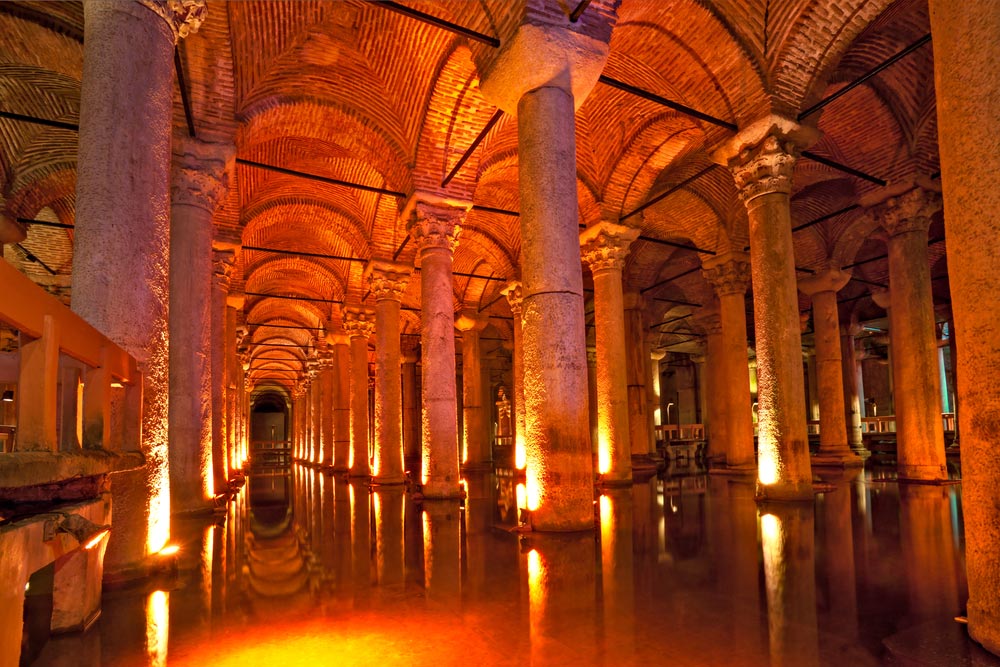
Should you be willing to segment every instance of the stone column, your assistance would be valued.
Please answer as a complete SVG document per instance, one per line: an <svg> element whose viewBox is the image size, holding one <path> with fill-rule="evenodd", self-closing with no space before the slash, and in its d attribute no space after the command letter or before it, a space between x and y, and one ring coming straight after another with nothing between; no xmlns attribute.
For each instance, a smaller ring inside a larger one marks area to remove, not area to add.
<svg viewBox="0 0 1000 667"><path fill-rule="evenodd" d="M452 267L453 255L466 209L415 201L407 229L415 242L420 263L421 288L422 418L422 492L425 497L445 498L456 497L460 494L454 327L454 300ZM400 409L399 376L397 371L393 408ZM406 276L394 269L402 286L396 288L400 294L405 287ZM397 364L387 366L390 372ZM398 456L402 460L402 444ZM391 449L392 455L395 461L395 449Z"/></svg>
<svg viewBox="0 0 1000 667"><path fill-rule="evenodd" d="M488 323L487 319L474 311L461 313L454 324L462 333L462 356L464 449L463 466L472 469L489 469L492 459L492 449L490 440L489 419L490 411L485 401L485 392L483 387L480 333Z"/></svg>
<svg viewBox="0 0 1000 667"><path fill-rule="evenodd" d="M345 313L344 326L350 339L351 355L350 388L350 426L351 432L350 469L352 477L368 477L372 474L369 459L368 346L368 339L374 328L374 313L368 309L348 308Z"/></svg>
<svg viewBox="0 0 1000 667"><path fill-rule="evenodd" d="M843 389L843 377L837 292L845 286L850 279L850 274L833 267L799 281L799 290L812 297L817 384L818 388L820 432L820 446L817 455L813 460L813 465L855 466L864 463L850 448L847 441L848 430L845 420L845 403Z"/></svg>
<svg viewBox="0 0 1000 667"><path fill-rule="evenodd" d="M855 337L862 330L856 321L841 326L841 349L843 388L845 403L845 425L847 429L848 445L855 454L865 460L869 455L864 445L861 426L862 408L862 402L860 386L858 375L858 364L855 351Z"/></svg>
<svg viewBox="0 0 1000 667"><path fill-rule="evenodd" d="M524 358L525 390L527 471L526 486L531 525L537 530L593 530L594 480L588 419L584 303L579 242L574 113L595 84L606 61L613 14L593 21L591 34L602 33L596 38L567 29L561 15L557 24L532 6L491 62L481 67L483 96L517 117L522 256Z"/></svg>
<svg viewBox="0 0 1000 667"><path fill-rule="evenodd" d="M178 38L197 28L205 10L203 2L184 4L150 1L143 4L130 2L89 2L84 5L85 53L81 88L72 310L136 358L143 376L143 388L126 389L126 414L142 413L141 436L136 428L123 449L143 449L147 464L139 470L111 475L115 522L106 557L109 572L123 572L166 545L169 535L170 498L168 464L168 343L169 189L174 47Z"/></svg>
<svg viewBox="0 0 1000 667"><path fill-rule="evenodd" d="M595 347L587 346L587 368L588 390L589 424L592 446L592 459L596 461L598 453L597 448L599 440L598 429L598 408L597 373L597 353Z"/></svg>
<svg viewBox="0 0 1000 667"><path fill-rule="evenodd" d="M650 446L650 456L656 455L656 458L660 458L656 450L656 427L660 425L657 419L657 410L662 410L660 376L660 363L666 356L665 350L655 350L655 336L646 336L649 352L647 359L647 398L648 404L647 435ZM678 418L678 424L680 424L680 405L678 400L677 410ZM659 422L662 422L662 412L661 414Z"/></svg>
<svg viewBox="0 0 1000 667"><path fill-rule="evenodd" d="M512 280L502 290L506 297L512 313L513 347L512 360L513 396L515 421L514 430L515 468L522 471L526 466L525 432L524 369L523 360L522 307L522 287L520 281Z"/></svg>
<svg viewBox="0 0 1000 667"><path fill-rule="evenodd" d="M639 230L608 222L599 222L580 233L581 252L583 260L593 273L596 340L598 436L598 470L602 483L614 485L632 484L630 425L630 416L626 370L627 361L622 280L622 271L629 247L639 235ZM640 355L644 352L644 336L637 341L633 339L628 347L638 348Z"/></svg>
<svg viewBox="0 0 1000 667"><path fill-rule="evenodd" d="M317 357L311 370L312 380L311 386L310 427L311 433L310 460L311 464L320 465L324 463L323 454L325 445L323 435L323 385L321 369L321 360Z"/></svg>
<svg viewBox="0 0 1000 667"><path fill-rule="evenodd" d="M347 335L342 333L329 336L333 351L333 436L332 469L333 473L347 473L350 468L351 421L351 394L350 390L351 378L351 338Z"/></svg>
<svg viewBox="0 0 1000 667"><path fill-rule="evenodd" d="M225 406L225 378L226 362L225 356L226 344L225 335L226 305L231 283L231 274L235 258L234 251L227 249L214 249L213 254L213 262L211 312L211 344L208 352L211 359L211 403L212 425L212 457L217 493L221 493L228 489L229 469L225 445L228 429Z"/></svg>
<svg viewBox="0 0 1000 667"><path fill-rule="evenodd" d="M707 433L709 426L708 408L709 373L706 367L706 353L693 355L690 356L692 362L695 366L695 370L698 396L697 400L699 419Z"/></svg>
<svg viewBox="0 0 1000 667"><path fill-rule="evenodd" d="M733 171L740 196L748 209L758 377L758 479L760 496L777 500L811 500L813 496L805 413L805 395L801 362L801 334L798 326L799 314L789 200L795 159L791 134L800 133L803 129L781 118L774 118L771 128L757 127L732 139L730 167Z"/></svg>
<svg viewBox="0 0 1000 667"><path fill-rule="evenodd" d="M817 379L817 370L816 349L807 347L803 349L803 357L805 364L805 377L807 396L806 411L807 421L815 421L819 420L820 407L819 402L819 387ZM807 330L804 321L800 331L804 334Z"/></svg>
<svg viewBox="0 0 1000 667"><path fill-rule="evenodd" d="M239 312L243 309L245 301L245 293L231 291L227 298L226 321L226 399L227 421L230 425L226 443L233 468L237 468L236 473L242 475L246 460L241 449L241 438L242 422L240 410L241 363L237 350L241 343L246 330L239 326Z"/></svg>
<svg viewBox="0 0 1000 667"><path fill-rule="evenodd" d="M753 433L753 417L751 407L747 352L745 293L750 280L749 258L744 253L726 252L703 261L703 276L713 286L719 301L720 337L718 341L719 359L717 365L719 381L716 388L711 389L714 402L720 403L716 413L725 424L723 428L726 438L724 445L725 460L724 469L731 472L751 472L755 470L755 459Z"/></svg>
<svg viewBox="0 0 1000 667"><path fill-rule="evenodd" d="M216 490L223 491L214 474L213 422L212 333L211 329L213 213L227 191L229 168L233 153L230 146L202 142L192 139L183 139L176 145L171 190L170 260L169 277L169 420L168 425L171 498L172 513L179 514L211 510ZM224 457L225 449L220 442L219 449Z"/></svg>
<svg viewBox="0 0 1000 667"><path fill-rule="evenodd" d="M334 453L334 412L337 378L337 369L333 351L328 348L320 353L319 360L319 372L320 408L317 421L320 435L320 457L316 462L321 465L332 469Z"/></svg>
<svg viewBox="0 0 1000 667"><path fill-rule="evenodd" d="M696 320L705 333L706 346L704 379L705 413L703 420L706 425L706 435L708 443L708 457L711 468L725 468L729 439L728 429L729 423L723 412L724 402L718 398L723 391L721 387L728 379L724 374L723 332L720 315L715 304L705 307Z"/></svg>
<svg viewBox="0 0 1000 667"><path fill-rule="evenodd" d="M648 416L650 388L646 387L648 361L646 320L644 313L645 302L639 292L628 292L623 295L624 320L625 362L627 383L629 436L633 468L648 468L652 465L650 454L655 448L655 441L650 441L648 432L649 414Z"/></svg>
<svg viewBox="0 0 1000 667"><path fill-rule="evenodd" d="M421 409L417 386L417 379L416 366L419 359L418 351L415 347L411 348L402 352L403 433L404 463L409 470L419 470L421 455Z"/></svg>
<svg viewBox="0 0 1000 667"><path fill-rule="evenodd" d="M400 484L404 483L401 433L401 389L399 333L400 300L407 285L411 269L402 265L373 260L366 266L365 279L375 300L375 381L373 482L377 484Z"/></svg>
<svg viewBox="0 0 1000 667"><path fill-rule="evenodd" d="M901 479L932 480L947 480L941 407L935 320L927 245L927 233L932 216L942 208L940 195L911 184L890 190L890 196L874 210L877 219L889 234L890 307L889 312L892 353L892 369L897 437L898 474Z"/></svg>

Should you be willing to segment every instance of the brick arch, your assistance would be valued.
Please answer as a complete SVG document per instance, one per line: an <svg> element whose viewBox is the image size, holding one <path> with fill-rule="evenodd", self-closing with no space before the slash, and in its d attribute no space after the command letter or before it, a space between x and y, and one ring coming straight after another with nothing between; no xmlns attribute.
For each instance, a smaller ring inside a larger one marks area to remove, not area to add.
<svg viewBox="0 0 1000 667"><path fill-rule="evenodd" d="M865 242L879 230L880 226L876 218L866 211L864 211L855 217L853 221L842 228L833 248L832 257L838 266L844 266L855 262L858 254Z"/></svg>
<svg viewBox="0 0 1000 667"><path fill-rule="evenodd" d="M307 141L319 141L341 148L357 160L370 165L385 181L385 188L406 192L412 189L409 152L399 138L387 132L376 122L355 109L343 108L329 102L298 94L267 97L241 116L242 123L235 139L242 155L255 156L262 161L283 157L266 150L266 144L280 138L294 137Z"/></svg>
<svg viewBox="0 0 1000 667"><path fill-rule="evenodd" d="M298 322L305 326L320 326L330 319L330 313L322 304L306 301L297 301L265 297L248 297L247 303L250 304L245 309L247 321L260 321L255 318L284 317L292 317L299 318ZM284 294L288 296L296 296L292 294ZM303 293L298 296L308 296Z"/></svg>
<svg viewBox="0 0 1000 667"><path fill-rule="evenodd" d="M290 193L258 202L246 210L245 225L242 236L244 245L259 246L274 243L278 237L288 238L298 250L365 258L370 252L370 239L359 220L350 212L332 202L302 199ZM295 244L296 238L302 241Z"/></svg>
<svg viewBox="0 0 1000 667"><path fill-rule="evenodd" d="M245 251L262 257L246 263L246 291L266 291L256 286L281 289L280 285L286 285L283 292L295 290L302 291L305 295L328 299L343 300L346 290L346 278L326 260L317 258L301 257Z"/></svg>
<svg viewBox="0 0 1000 667"><path fill-rule="evenodd" d="M492 231L485 222L485 216L477 215L474 219L471 214L463 225L458 247L455 252L455 270L471 272L466 267L480 259L486 262L501 275L508 278L513 278L516 274L516 264L515 257L509 248L493 235Z"/></svg>
<svg viewBox="0 0 1000 667"><path fill-rule="evenodd" d="M856 203L858 193L853 179L839 178L811 184L796 193L791 202L792 227L804 224ZM834 256L836 239L841 232L857 215L856 209L793 233L794 250L796 261L800 266L811 267L825 267L828 260Z"/></svg>

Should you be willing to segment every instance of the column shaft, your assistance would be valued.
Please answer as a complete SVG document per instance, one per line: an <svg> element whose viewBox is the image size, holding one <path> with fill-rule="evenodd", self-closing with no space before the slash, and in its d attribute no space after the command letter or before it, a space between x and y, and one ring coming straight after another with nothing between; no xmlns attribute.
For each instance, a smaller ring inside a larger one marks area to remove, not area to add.
<svg viewBox="0 0 1000 667"><path fill-rule="evenodd" d="M335 472L345 472L349 471L351 433L351 394L350 390L351 380L351 358L350 339L343 337L333 346L334 354L333 439L333 454L332 465Z"/></svg>
<svg viewBox="0 0 1000 667"><path fill-rule="evenodd" d="M604 483L632 482L631 458L632 450L630 435L630 409L626 376L626 353L622 283L620 269L609 268L594 271L596 344L598 411L598 470ZM632 346L643 352L644 346L641 340L632 342Z"/></svg>
<svg viewBox="0 0 1000 667"><path fill-rule="evenodd" d="M234 255L233 251L214 251L214 268L211 304L211 343L207 353L211 360L211 371L212 457L216 489L221 492L228 488L229 468L225 445L228 429L225 401L226 342L225 338L226 326L226 312Z"/></svg>
<svg viewBox="0 0 1000 667"><path fill-rule="evenodd" d="M319 418L321 438L321 457L317 462L325 466L333 467L334 455L334 414L337 378L337 368L331 351L324 360L320 373L320 414Z"/></svg>
<svg viewBox="0 0 1000 667"><path fill-rule="evenodd" d="M849 331L841 334L841 351L843 386L845 405L845 426L847 430L849 447L860 456L866 456L866 451L864 447L861 426L861 397L858 379L858 367L855 350L855 337Z"/></svg>
<svg viewBox="0 0 1000 667"><path fill-rule="evenodd" d="M642 299L638 293L630 293L624 296L624 341L628 343L624 347L627 389L628 424L631 455L639 459L648 457L654 447L648 436L648 416L650 388L646 385L648 365Z"/></svg>
<svg viewBox="0 0 1000 667"><path fill-rule="evenodd" d="M755 461L747 352L746 317L744 294L742 290L737 293L720 294L720 308L721 339L718 344L721 358L718 392L712 389L713 395L724 404L720 411L720 418L726 422L726 465L728 469L740 470L754 467Z"/></svg>
<svg viewBox="0 0 1000 667"><path fill-rule="evenodd" d="M847 428L845 420L845 411L839 320L836 291L829 290L813 293L812 298L815 347L820 413L820 447L816 463L831 458L858 463L862 463L850 450L847 441Z"/></svg>
<svg viewBox="0 0 1000 667"><path fill-rule="evenodd" d="M463 466L474 469L488 468L492 459L488 425L489 419L489 411L485 403L485 394L483 386L483 370L481 358L480 332L487 322L474 314L461 316L456 324L462 332L462 357L464 452Z"/></svg>
<svg viewBox="0 0 1000 667"><path fill-rule="evenodd" d="M419 399L416 366L417 357L415 352L403 355L402 372L403 416L403 437L404 459L406 465L419 467L421 455L421 408Z"/></svg>
<svg viewBox="0 0 1000 667"><path fill-rule="evenodd" d="M512 373L514 413L514 461L516 469L523 470L526 465L524 379L522 314L523 292L521 283L517 281L512 281L503 289L511 308L512 318L513 346L512 359Z"/></svg>
<svg viewBox="0 0 1000 667"><path fill-rule="evenodd" d="M368 344L366 335L351 335L351 373L350 384L351 406L351 476L370 477L369 449L368 380Z"/></svg>

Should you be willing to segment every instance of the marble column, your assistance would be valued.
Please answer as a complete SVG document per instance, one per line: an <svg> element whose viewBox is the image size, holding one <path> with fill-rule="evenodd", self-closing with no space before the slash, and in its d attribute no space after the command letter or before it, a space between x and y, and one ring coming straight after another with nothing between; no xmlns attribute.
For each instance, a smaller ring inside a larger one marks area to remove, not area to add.
<svg viewBox="0 0 1000 667"><path fill-rule="evenodd" d="M754 126L731 141L729 166L733 171L738 191L748 211L758 380L758 493L763 498L778 500L811 500L813 496L805 412L805 393L801 361L801 342L794 252L791 229L790 200L797 134L808 140L808 131L785 119L773 118L769 127Z"/></svg>
<svg viewBox="0 0 1000 667"><path fill-rule="evenodd" d="M724 374L723 330L717 304L704 307L696 321L705 333L704 394L705 398L703 422L706 426L706 433L708 444L708 457L711 468L724 468L729 446L728 421L723 416L723 401L718 398L723 391L721 387L728 380Z"/></svg>
<svg viewBox="0 0 1000 667"><path fill-rule="evenodd" d="M147 464L141 469L112 475L115 529L111 534L105 562L109 574L133 571L146 555L159 551L169 540L170 497L168 463L168 344L169 188L174 48L179 38L196 29L204 17L204 2L180 3L87 2L84 6L84 66L82 74L71 309L138 360L144 386L126 389L123 410L138 426L130 428L122 449L143 449Z"/></svg>
<svg viewBox="0 0 1000 667"><path fill-rule="evenodd" d="M1000 550L1000 506L995 502L1000 484L1000 458L996 454L996 443L1000 441L1000 397L995 380L1000 361L1000 300L1000 273L997 269L1000 252L1000 219L995 215L1000 203L995 185L1000 162L1000 138L991 122L974 121L1000 117L1000 89L995 64L1000 56L1000 13L972 11L966 6L944 0L929 1L930 26L934 39L935 90L938 98L937 117L948 257L948 269L958 355L956 373L962 465L962 499L966 545L965 555L969 594L967 609L969 635L993 653L1000 654L1000 560L995 556Z"/></svg>
<svg viewBox="0 0 1000 667"><path fill-rule="evenodd" d="M368 362L368 338L372 335L374 327L374 313L369 310L347 307L344 320L344 326L350 338L351 355L350 386L350 426L351 432L350 465L350 473L352 477L369 477L371 473L369 450L369 411L368 392L369 385Z"/></svg>
<svg viewBox="0 0 1000 667"><path fill-rule="evenodd" d="M841 326L841 351L843 386L845 405L845 425L847 429L848 444L854 453L863 459L870 455L864 445L861 425L862 411L862 401L857 360L855 348L856 341L855 336L861 332L860 326L854 321Z"/></svg>
<svg viewBox="0 0 1000 667"><path fill-rule="evenodd" d="M227 459L225 445L228 429L226 418L225 399L226 341L225 337L226 307L235 255L231 249L214 249L213 254L212 293L211 304L211 344L208 352L211 359L211 403L212 425L212 457L217 493L225 492L228 488L229 476L229 463Z"/></svg>
<svg viewBox="0 0 1000 667"><path fill-rule="evenodd" d="M460 463L458 442L454 316L455 312L452 269L453 255L466 209L415 201L407 228L416 245L420 266L421 289L422 423L422 465L421 474L422 492L425 497L440 498L458 497L460 493L459 476ZM393 407L399 409L400 389L395 390ZM403 286L396 289L401 293L405 286L405 277L395 269ZM394 377L398 383L400 375L397 371ZM402 444L398 458L402 459ZM392 455L395 461L395 449L391 449ZM389 369L397 368L395 363Z"/></svg>
<svg viewBox="0 0 1000 667"><path fill-rule="evenodd" d="M596 340L596 358L598 430L598 471L602 483L614 485L632 484L630 427L630 416L626 370L627 361L622 278L622 272L629 247L639 235L639 230L622 225L601 221L580 233L581 255L593 275ZM644 351L644 338L631 342L631 347Z"/></svg>
<svg viewBox="0 0 1000 667"><path fill-rule="evenodd" d="M647 333L646 326L647 319L644 315L645 301L639 292L630 291L623 294L625 357L627 392L629 440L631 451L633 468L647 469L653 465L650 454L655 448L655 440L650 440L648 431L649 417L649 396L652 387L647 387L648 365Z"/></svg>
<svg viewBox="0 0 1000 667"><path fill-rule="evenodd" d="M403 437L404 463L409 470L419 470L421 455L421 410L417 380L417 363L419 359L418 351L414 345L401 352L402 369L403 419Z"/></svg>
<svg viewBox="0 0 1000 667"><path fill-rule="evenodd" d="M875 207L874 215L889 235L890 308L889 313L897 446L898 474L901 479L930 480L947 480L934 308L927 245L927 234L932 215L941 210L941 199L938 193L911 184L889 189L889 197Z"/></svg>
<svg viewBox="0 0 1000 667"><path fill-rule="evenodd" d="M320 409L317 420L320 438L319 457L316 463L332 469L334 452L334 412L337 378L337 370L333 350L328 348L320 352L318 370L319 398Z"/></svg>
<svg viewBox="0 0 1000 667"><path fill-rule="evenodd" d="M489 469L492 459L492 449L490 440L489 419L490 411L485 399L481 356L480 333L489 322L486 318L473 311L460 313L454 325L462 332L463 421L464 433L463 441L464 447L463 468L476 469Z"/></svg>
<svg viewBox="0 0 1000 667"><path fill-rule="evenodd" d="M656 427L662 424L662 412L660 374L660 363L667 355L666 351L655 349L655 339L659 336L647 336L646 340L649 353L647 357L647 400L648 404L647 433L650 455L660 458L656 450ZM680 414L680 403L676 406L678 417ZM681 423L680 417L677 424Z"/></svg>
<svg viewBox="0 0 1000 667"><path fill-rule="evenodd" d="M521 240L522 319L524 352L527 469L526 485L531 527L541 531L593 530L594 479L588 418L584 301L579 240L574 113L596 83L606 61L613 16L595 19L589 35L552 24L546 15L533 20L537 7L527 7L523 20L504 41L493 60L481 67L481 88L486 99L517 117Z"/></svg>
<svg viewBox="0 0 1000 667"><path fill-rule="evenodd" d="M343 333L328 335L333 351L333 434L332 469L333 473L347 473L350 468L351 421L351 360L350 337Z"/></svg>
<svg viewBox="0 0 1000 667"><path fill-rule="evenodd" d="M387 485L404 483L401 431L401 381L399 328L400 324L400 301L408 283L411 267L373 259L366 267L365 280L375 300L375 381L373 483Z"/></svg>
<svg viewBox="0 0 1000 667"><path fill-rule="evenodd" d="M515 420L514 429L515 469L524 470L526 463L525 436L524 366L523 361L522 304L523 297L522 286L519 281L510 280L502 290L506 297L512 313L513 346L512 359L512 367L514 414Z"/></svg>
<svg viewBox="0 0 1000 667"><path fill-rule="evenodd" d="M843 374L837 292L845 286L850 279L850 274L832 267L799 280L799 290L812 298L814 336L819 407L820 435L819 451L813 461L813 465L853 466L862 465L863 461L853 452L848 444L848 432L845 420L845 402L843 390Z"/></svg>
<svg viewBox="0 0 1000 667"><path fill-rule="evenodd" d="M183 139L176 144L171 189L170 261L169 276L169 421L168 425L171 499L172 513L210 512L217 488L214 466L212 401L213 397L211 316L212 290L212 216L227 191L229 169L233 152L230 146Z"/></svg>
<svg viewBox="0 0 1000 667"><path fill-rule="evenodd" d="M720 421L725 422L723 429L726 438L723 447L725 462L715 470L742 473L756 470L753 434L753 419L751 407L747 352L745 293L750 280L749 258L744 253L726 252L703 261L703 275L715 290L719 303L720 337L718 341L719 358L716 363L717 376L720 380L712 390L713 402L719 403L716 413Z"/></svg>
<svg viewBox="0 0 1000 667"><path fill-rule="evenodd" d="M247 329L239 327L239 314L245 303L245 293L231 290L227 298L226 319L226 400L227 422L230 426L227 436L227 451L236 473L242 475L246 460L241 449L241 432L242 428L239 397L239 388L242 383L240 359L237 350Z"/></svg>

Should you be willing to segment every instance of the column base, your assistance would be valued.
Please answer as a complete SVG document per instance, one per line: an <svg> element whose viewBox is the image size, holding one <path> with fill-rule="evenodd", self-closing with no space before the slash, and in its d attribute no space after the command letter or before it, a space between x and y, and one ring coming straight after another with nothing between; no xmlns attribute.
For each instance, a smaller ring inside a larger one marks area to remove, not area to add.
<svg viewBox="0 0 1000 667"><path fill-rule="evenodd" d="M462 465L461 468L462 472L483 472L492 470L493 466L493 461L486 461L484 462L469 462Z"/></svg>
<svg viewBox="0 0 1000 667"><path fill-rule="evenodd" d="M466 498L467 494L460 488L453 490L433 489L428 492L426 488L411 495L415 501L427 500L429 501L442 500L460 500Z"/></svg>
<svg viewBox="0 0 1000 667"><path fill-rule="evenodd" d="M872 453L863 445L856 446L852 445L851 450L853 453L864 461L871 457Z"/></svg>
<svg viewBox="0 0 1000 667"><path fill-rule="evenodd" d="M637 454L631 456L631 464L633 475L638 472L644 472L650 470L657 470L665 465L663 458L655 458L650 454Z"/></svg>
<svg viewBox="0 0 1000 667"><path fill-rule="evenodd" d="M722 464L716 467L712 467L709 471L709 475L716 476L720 476L747 479L756 477L757 473L756 465L752 464L736 464L730 465L726 464Z"/></svg>
<svg viewBox="0 0 1000 667"><path fill-rule="evenodd" d="M897 464L897 480L916 483L935 484L946 484L951 482L948 477L946 466L940 465L907 465Z"/></svg>
<svg viewBox="0 0 1000 667"><path fill-rule="evenodd" d="M330 465L332 466L327 466L326 470L329 470L331 474L337 475L342 474L349 474L350 470L346 465Z"/></svg>
<svg viewBox="0 0 1000 667"><path fill-rule="evenodd" d="M105 569L102 580L102 584L105 589L115 589L130 586L141 580L168 573L176 575L178 568L178 560L177 553L169 555L151 554L140 561L116 568L112 571Z"/></svg>
<svg viewBox="0 0 1000 667"><path fill-rule="evenodd" d="M391 476L371 476L371 484L377 486L396 486L405 484L405 477L401 475L395 475Z"/></svg>
<svg viewBox="0 0 1000 667"><path fill-rule="evenodd" d="M613 477L609 477L605 475L598 475L596 482L596 486L601 487L629 487L633 485L633 475L631 470L625 478L618 476Z"/></svg>
<svg viewBox="0 0 1000 667"><path fill-rule="evenodd" d="M210 501L205 501L195 506L189 507L182 509L178 509L171 512L171 518L179 519L183 520L204 518L214 514L216 509L214 502Z"/></svg>
<svg viewBox="0 0 1000 667"><path fill-rule="evenodd" d="M775 502L793 502L812 501L815 494L811 482L799 483L800 484L777 483L769 485L764 485L757 481L755 497L758 503Z"/></svg>
<svg viewBox="0 0 1000 667"><path fill-rule="evenodd" d="M844 448L831 451L821 451L811 458L811 463L812 467L855 467L864 465L864 460L853 451L845 447Z"/></svg>

